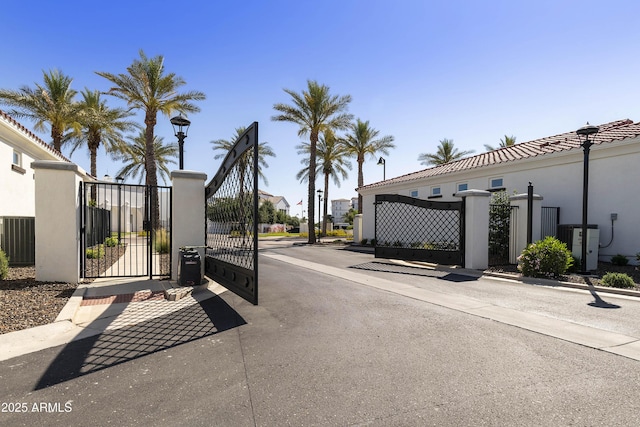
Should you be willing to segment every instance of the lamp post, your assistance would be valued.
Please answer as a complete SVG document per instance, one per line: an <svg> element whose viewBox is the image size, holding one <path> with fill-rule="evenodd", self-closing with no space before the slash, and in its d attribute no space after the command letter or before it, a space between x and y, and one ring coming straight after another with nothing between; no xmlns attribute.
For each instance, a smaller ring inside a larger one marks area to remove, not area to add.
<svg viewBox="0 0 640 427"><path fill-rule="evenodd" d="M121 243L121 219L122 215L121 188L122 183L124 180L124 176L123 178L120 174L116 178L117 183L118 181L118 245L122 244Z"/></svg>
<svg viewBox="0 0 640 427"><path fill-rule="evenodd" d="M377 165L382 165L383 167L383 181L387 180L386 179L386 160L382 157L380 157L378 162Z"/></svg>
<svg viewBox="0 0 640 427"><path fill-rule="evenodd" d="M583 196L582 219L582 229L581 274L587 275L589 272L587 266L587 249L588 205L588 188L589 166L589 159L590 147L594 144L588 137L598 133L599 127L591 125L587 122L586 126L582 127L576 131L576 133L580 139L584 154L583 173Z"/></svg>
<svg viewBox="0 0 640 427"><path fill-rule="evenodd" d="M184 165L183 164L183 148L184 140L187 136L187 132L191 122L180 114L170 119L170 121L173 127L175 136L178 138L179 146L179 169L182 170Z"/></svg>
<svg viewBox="0 0 640 427"><path fill-rule="evenodd" d="M321 208L322 194L323 192L320 188L318 191L317 189L318 197L318 212L319 224L318 222L319 235L320 237L321 225Z"/></svg>

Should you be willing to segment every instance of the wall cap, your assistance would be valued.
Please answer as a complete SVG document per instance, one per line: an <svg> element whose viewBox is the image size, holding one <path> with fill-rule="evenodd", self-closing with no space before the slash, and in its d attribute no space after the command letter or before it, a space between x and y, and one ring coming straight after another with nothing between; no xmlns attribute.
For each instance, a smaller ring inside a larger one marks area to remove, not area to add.
<svg viewBox="0 0 640 427"><path fill-rule="evenodd" d="M177 178L190 179L196 179L206 181L207 177L206 173L196 171L186 170L175 170L171 172L171 179Z"/></svg>
<svg viewBox="0 0 640 427"><path fill-rule="evenodd" d="M526 193L521 193L523 194L519 194L511 196L510 197L510 201L527 200L528 198L528 194ZM533 199L536 200L543 200L543 197L537 194L533 194Z"/></svg>
<svg viewBox="0 0 640 427"><path fill-rule="evenodd" d="M491 196L491 192L485 190L469 189L470 190L466 190L455 193L454 197L489 197Z"/></svg>
<svg viewBox="0 0 640 427"><path fill-rule="evenodd" d="M79 167L74 163L65 162L61 161L49 160L37 160L31 163L31 168L34 169L64 170L75 171L73 172L79 173Z"/></svg>

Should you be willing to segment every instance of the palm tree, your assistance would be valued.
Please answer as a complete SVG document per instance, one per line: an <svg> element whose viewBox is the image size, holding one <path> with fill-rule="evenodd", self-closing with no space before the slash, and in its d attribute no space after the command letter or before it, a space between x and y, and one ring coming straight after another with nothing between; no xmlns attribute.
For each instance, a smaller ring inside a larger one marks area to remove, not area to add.
<svg viewBox="0 0 640 427"><path fill-rule="evenodd" d="M440 141L440 145L438 146L436 154L426 153L419 154L418 160L422 164L427 166L432 165L442 165L459 159L474 152L474 150L464 151L459 152L454 146L453 140L445 138Z"/></svg>
<svg viewBox="0 0 640 427"><path fill-rule="evenodd" d="M73 100L77 92L71 88L72 79L56 69L43 73L44 81L43 85L37 83L35 88L24 86L17 91L11 90L0 90L0 103L14 108L7 113L18 118L25 118L35 121L35 131L45 131L47 122L51 129L52 146L60 153L65 133L72 129L79 131L79 125L77 120L78 104Z"/></svg>
<svg viewBox="0 0 640 427"><path fill-rule="evenodd" d="M364 122L357 118L357 121L351 125L351 133L347 135L346 140L347 151L352 155L356 157L358 166L358 189L364 185L363 172L363 164L367 154L374 158L378 152L388 155L390 149L395 148L393 136L386 136L379 138L379 131L369 126L369 121ZM358 194L358 211L362 214L362 196Z"/></svg>
<svg viewBox="0 0 640 427"><path fill-rule="evenodd" d="M110 108L106 105L106 101L102 100L100 92L96 90L92 91L86 89L81 93L83 98L80 105L79 121L82 127L81 133L70 133L67 139L73 143L71 154L78 148L86 144L90 154L90 174L97 178L97 152L101 144L105 147L106 152L113 155L124 150L127 145L121 133L133 130L139 126L134 122L125 119L134 114L121 108Z"/></svg>
<svg viewBox="0 0 640 427"><path fill-rule="evenodd" d="M322 224L322 234L326 234L328 202L329 198L329 178L332 178L335 185L340 187L340 178L347 179L348 175L347 169L351 171L352 165L346 160L349 155L347 148L343 140L337 139L332 130L327 130L319 139L317 146L317 161L316 174L320 173L324 173L324 212ZM309 176L309 158L305 157L301 162L305 167L297 173L296 178L303 182L307 180ZM310 143L303 142L297 146L298 154L308 154L310 150Z"/></svg>
<svg viewBox="0 0 640 427"><path fill-rule="evenodd" d="M353 116L345 112L351 100L351 95L339 96L330 94L329 86L319 84L315 81L307 80L307 90L300 93L287 89L283 90L292 97L293 105L289 105L281 103L275 104L273 108L281 114L272 117L272 120L291 122L299 125L298 137L309 134L309 166L308 189L308 212L309 218L314 218L314 204L316 169L316 154L319 135L329 129L338 130L347 128ZM316 242L315 233L309 232L308 243L312 244Z"/></svg>
<svg viewBox="0 0 640 427"><path fill-rule="evenodd" d="M147 182L146 162L146 134L142 130L138 135L134 137L130 136L127 138L130 142L124 149L116 154L115 158L124 162L124 166L118 171L117 176L125 178L127 177L138 178L138 183ZM162 137L155 136L153 145L155 169L166 185L167 181L166 179L170 173L168 166L170 164L176 164L176 161L171 159L178 157L178 147L177 143L173 143L165 145Z"/></svg>
<svg viewBox="0 0 640 427"><path fill-rule="evenodd" d="M246 127L236 127L235 134L230 140L219 139L209 142L214 146L211 148L215 151L218 150L221 152L214 156L214 159L224 158L242 134L246 131ZM264 181L265 185L268 185L268 181L261 168L268 168L268 164L266 161L266 156L275 157L274 151L269 147L267 142L258 143L258 161L259 165L258 172L258 176Z"/></svg>
<svg viewBox="0 0 640 427"><path fill-rule="evenodd" d="M164 57L160 55L149 59L141 49L139 52L140 58L135 60L127 69L128 74L121 73L117 75L105 72L97 72L97 74L107 79L115 85L106 93L126 101L130 109L137 109L144 112L145 136L145 161L146 185L157 186L157 179L156 162L154 148L154 129L157 122L157 113L170 117L174 112L185 113L193 113L201 111L192 101L204 100L206 97L204 93L196 91L178 93L177 90L186 83L182 78L172 73L165 74ZM152 207L153 229L159 222L159 210L157 194L157 189L153 189L156 203Z"/></svg>
<svg viewBox="0 0 640 427"><path fill-rule="evenodd" d="M516 142L516 137L514 136L509 136L505 135L504 139L501 139L500 142L499 147L495 148L490 145L486 144L484 146L487 151L493 151L497 149L504 148L514 145Z"/></svg>

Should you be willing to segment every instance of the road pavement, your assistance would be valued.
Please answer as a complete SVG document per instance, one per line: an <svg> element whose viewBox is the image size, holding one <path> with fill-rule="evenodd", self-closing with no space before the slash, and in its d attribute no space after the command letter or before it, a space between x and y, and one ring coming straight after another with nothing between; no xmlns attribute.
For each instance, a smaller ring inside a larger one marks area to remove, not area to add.
<svg viewBox="0 0 640 427"><path fill-rule="evenodd" d="M2 425L182 425L224 426L377 425L383 426L464 425L637 425L640 421L640 405L635 397L640 385L639 361L464 311L464 307L448 308L442 302L464 306L471 300L526 318L547 318L550 325L571 322L597 335L602 332L634 336L638 302L632 299L600 295L600 300L615 308L604 308L592 294L464 276L429 270L413 271L377 263L373 256L331 248L304 246L266 249L260 256L260 306L252 305L227 292L157 318L75 342L0 362ZM439 304L425 300L424 295L431 295Z"/></svg>

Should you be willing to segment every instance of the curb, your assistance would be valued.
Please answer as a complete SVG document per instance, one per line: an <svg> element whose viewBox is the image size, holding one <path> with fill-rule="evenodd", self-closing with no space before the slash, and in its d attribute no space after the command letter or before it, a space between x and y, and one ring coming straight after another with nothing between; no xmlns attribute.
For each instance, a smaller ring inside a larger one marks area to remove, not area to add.
<svg viewBox="0 0 640 427"><path fill-rule="evenodd" d="M70 298L65 305L56 318L53 323L63 321L69 321L73 323L73 319L82 302L85 293L87 288L87 284L80 283Z"/></svg>

